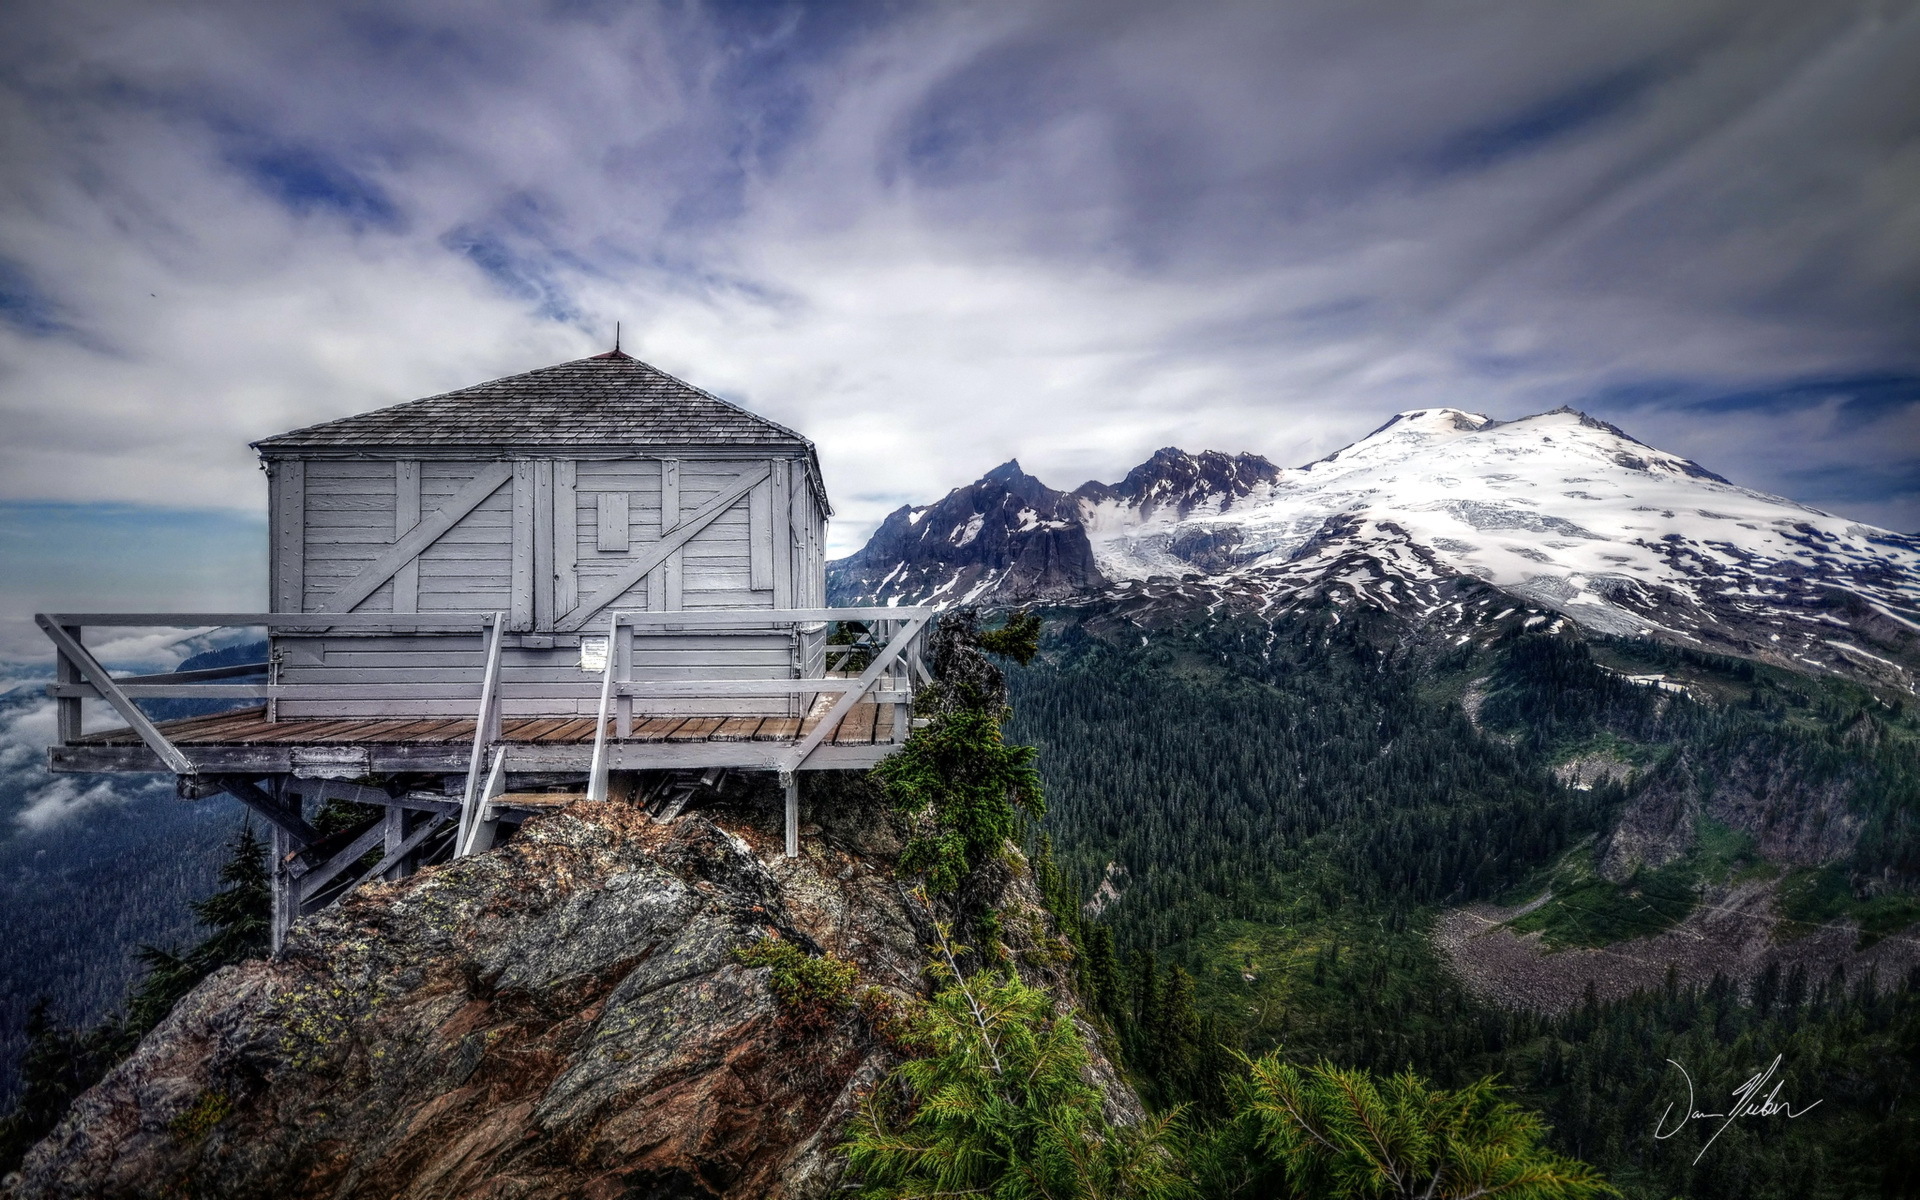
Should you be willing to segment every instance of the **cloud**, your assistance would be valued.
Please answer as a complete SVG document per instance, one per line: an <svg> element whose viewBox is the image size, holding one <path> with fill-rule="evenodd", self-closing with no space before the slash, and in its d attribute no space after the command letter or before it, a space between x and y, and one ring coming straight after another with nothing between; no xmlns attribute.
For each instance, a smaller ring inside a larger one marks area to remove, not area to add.
<svg viewBox="0 0 1920 1200"><path fill-rule="evenodd" d="M1863 419L1820 398L1819 380L1920 377L1919 9L1909 0L1812 5L1734 0L1570 6L1323 2L1279 6L1139 4L460 6L18 5L0 59L0 134L11 148L0 208L0 494L19 499L258 511L265 499L247 439L595 351L620 319L630 350L816 438L836 502L839 553L902 500L924 500L1011 456L1056 485L1117 476L1161 444L1219 447L1300 463L1365 433L1390 411L1443 402L1508 417L1566 402L1614 407L1631 431L1750 484L1909 530L1920 526L1910 469L1915 398L1903 392ZM1702 397L1775 396L1735 413Z"/></svg>
<svg viewBox="0 0 1920 1200"><path fill-rule="evenodd" d="M46 747L54 741L55 725L52 701L37 699L24 704L11 697L14 707L0 710L0 813L13 828L41 832L95 808L157 798L171 786L161 777L113 777L50 775L46 769ZM12 831L0 828L0 838Z"/></svg>

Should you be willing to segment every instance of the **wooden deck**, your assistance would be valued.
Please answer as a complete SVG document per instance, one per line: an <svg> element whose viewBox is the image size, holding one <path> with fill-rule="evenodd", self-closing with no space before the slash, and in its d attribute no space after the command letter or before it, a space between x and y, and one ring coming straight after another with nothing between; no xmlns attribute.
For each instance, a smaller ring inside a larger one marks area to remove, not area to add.
<svg viewBox="0 0 1920 1200"><path fill-rule="evenodd" d="M209 746L266 744L347 745L362 743L472 743L476 723L471 719L306 718L268 721L262 708L155 723L157 728L176 744ZM620 743L758 742L791 742L812 732L826 706L823 702L809 718L696 716L634 717L631 738L615 739L609 719L609 739ZM592 745L596 721L588 718L509 718L502 723L502 740L515 743ZM867 745L893 742L893 706L861 702L853 707L826 742L835 745ZM72 746L134 746L142 743L135 731L124 727L83 735Z"/></svg>
<svg viewBox="0 0 1920 1200"><path fill-rule="evenodd" d="M365 771L465 771L475 729L474 719L312 718L267 720L263 707L157 723L157 728L204 772L286 769L299 774ZM832 700L823 696L807 718L740 716L633 716L631 737L618 738L609 719L609 752L615 769L638 769L704 766L762 767L815 729ZM583 768L591 754L596 731L593 717L507 718L500 733L515 770L567 770ZM855 704L813 756L820 768L869 766L894 749L894 705L868 703ZM55 772L161 769L133 729L117 728L86 734L50 751L50 766Z"/></svg>

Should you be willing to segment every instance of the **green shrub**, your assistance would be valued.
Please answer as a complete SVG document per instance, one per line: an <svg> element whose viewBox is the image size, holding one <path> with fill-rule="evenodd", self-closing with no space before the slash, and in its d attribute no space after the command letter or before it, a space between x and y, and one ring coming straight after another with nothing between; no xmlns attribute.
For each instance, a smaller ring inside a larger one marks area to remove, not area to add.
<svg viewBox="0 0 1920 1200"><path fill-rule="evenodd" d="M1248 1063L1247 1108L1264 1130L1263 1148L1281 1163L1296 1193L1332 1200L1363 1197L1445 1200L1497 1196L1512 1200L1564 1200L1620 1194L1584 1163L1557 1155L1540 1144L1548 1131L1536 1114L1499 1099L1491 1078L1452 1092L1434 1089L1410 1070L1379 1082L1367 1072L1339 1069L1326 1062L1302 1069L1273 1054Z"/></svg>
<svg viewBox="0 0 1920 1200"><path fill-rule="evenodd" d="M785 939L769 937L734 951L736 959L749 966L771 968L770 983L785 1022L796 1029L813 1030L828 1027L854 1003L851 991L857 973L854 964L826 955L813 958Z"/></svg>
<svg viewBox="0 0 1920 1200"><path fill-rule="evenodd" d="M924 1056L903 1063L867 1100L852 1127L846 1153L863 1195L874 1200L942 1195L1063 1200L1159 1200L1192 1195L1172 1146L1174 1115L1148 1120L1133 1128L1116 1128L1104 1118L1100 1091L1084 1079L1089 1055L1070 1013L1057 1013L1049 993L1025 985L1013 974L988 971L963 979L954 960L967 949L952 944L943 926L932 972L943 985L917 1021Z"/></svg>

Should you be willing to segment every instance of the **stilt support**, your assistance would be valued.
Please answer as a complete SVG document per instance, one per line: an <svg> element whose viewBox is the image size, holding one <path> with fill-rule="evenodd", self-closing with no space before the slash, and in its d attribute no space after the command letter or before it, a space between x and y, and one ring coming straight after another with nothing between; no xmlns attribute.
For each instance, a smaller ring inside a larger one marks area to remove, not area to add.
<svg viewBox="0 0 1920 1200"><path fill-rule="evenodd" d="M271 925L271 951L276 958L282 951L287 933L295 917L296 904L293 893L293 881L288 873L286 860L291 850L291 840L281 826L270 826L270 877L272 902Z"/></svg>
<svg viewBox="0 0 1920 1200"><path fill-rule="evenodd" d="M785 800L785 853L787 857L797 857L799 853L799 788L796 775L784 771L781 776Z"/></svg>

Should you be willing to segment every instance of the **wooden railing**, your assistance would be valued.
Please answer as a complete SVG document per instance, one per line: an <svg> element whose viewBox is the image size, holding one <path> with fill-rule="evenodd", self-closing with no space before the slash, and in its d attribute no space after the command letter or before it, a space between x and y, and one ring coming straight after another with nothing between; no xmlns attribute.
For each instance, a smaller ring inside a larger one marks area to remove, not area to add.
<svg viewBox="0 0 1920 1200"><path fill-rule="evenodd" d="M36 621L56 647L56 678L47 691L56 700L59 740L67 745L82 737L82 704L97 697L111 706L171 772L185 777L198 773L195 765L138 706L137 700L158 698L333 700L372 696L396 701L470 699L477 717L458 835L462 853L492 841L488 802L504 788L505 760L500 743L503 701L514 696L515 686L503 678L502 657L508 615L496 612L412 613L65 613L36 615ZM598 726L589 773L590 793L603 798L607 791L609 740L631 737L636 700L745 699L792 696L806 724L776 762L785 783L860 701L894 705L894 739L906 737L912 692L930 677L921 650L932 609L874 607L836 609L615 612L606 620L607 655L600 681L577 684L580 701L598 696ZM84 629L88 627L250 627L283 634L405 631L481 634L485 655L477 683L285 683L269 662L115 678L84 644ZM770 631L792 629L804 646L789 678L653 679L634 671L632 634L669 636L697 631ZM830 643L827 630L837 624L850 640ZM823 713L812 711L823 696L835 697Z"/></svg>

